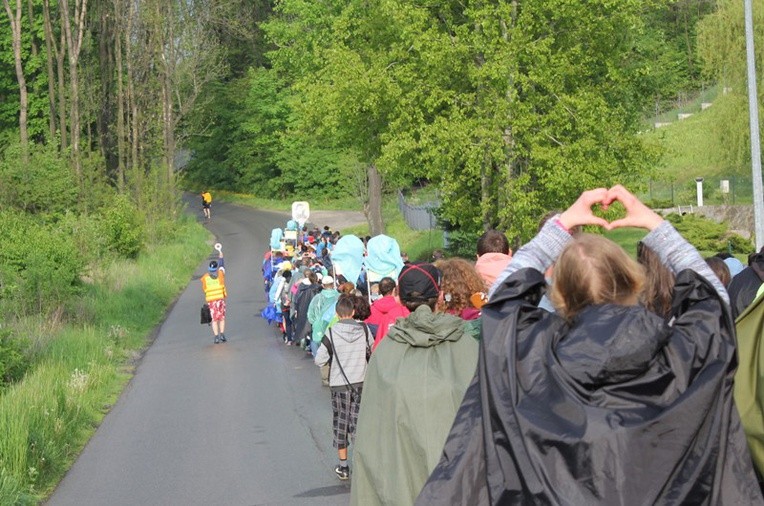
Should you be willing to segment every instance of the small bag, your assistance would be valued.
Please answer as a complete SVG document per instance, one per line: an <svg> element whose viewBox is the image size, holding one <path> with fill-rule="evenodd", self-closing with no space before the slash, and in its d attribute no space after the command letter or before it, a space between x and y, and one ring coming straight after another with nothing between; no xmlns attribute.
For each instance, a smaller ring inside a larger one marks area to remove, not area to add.
<svg viewBox="0 0 764 506"><path fill-rule="evenodd" d="M201 308L201 319L200 323L203 324L208 324L212 322L211 310L210 309L209 304L205 303Z"/></svg>

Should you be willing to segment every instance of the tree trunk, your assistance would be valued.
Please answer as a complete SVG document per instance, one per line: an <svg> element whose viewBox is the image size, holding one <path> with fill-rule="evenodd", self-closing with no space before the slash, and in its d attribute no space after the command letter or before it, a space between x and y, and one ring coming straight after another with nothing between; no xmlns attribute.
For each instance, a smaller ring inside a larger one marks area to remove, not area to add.
<svg viewBox="0 0 764 506"><path fill-rule="evenodd" d="M496 198L493 192L493 167L484 159L481 169L481 198L482 220L483 229L486 230L493 228L495 219L494 212L496 202Z"/></svg>
<svg viewBox="0 0 764 506"><path fill-rule="evenodd" d="M126 54L126 71L127 93L127 101L129 105L130 145L131 143L130 159L126 166L134 168L138 167L139 163L138 157L139 149L139 136L138 132L139 124L139 119L137 101L135 96L134 83L133 60L131 38L134 12L131 4L128 4L127 19L127 28L124 34L124 42Z"/></svg>
<svg viewBox="0 0 764 506"><path fill-rule="evenodd" d="M172 7L167 8L169 12L162 12L158 4L157 11L157 22L159 31L162 35L159 39L161 46L157 48L162 62L162 89L163 147L168 185L173 181L175 140L174 133L173 80L176 71L175 50L176 40L174 31L175 19ZM161 24L166 23L166 31ZM168 33L165 39L164 33Z"/></svg>
<svg viewBox="0 0 764 506"><path fill-rule="evenodd" d="M61 151L63 154L69 145L68 124L66 101L65 61L65 53L66 43L64 30L61 28L61 36L56 55L57 63L58 95L59 126L61 138ZM58 9L61 9L60 4Z"/></svg>
<svg viewBox="0 0 764 506"><path fill-rule="evenodd" d="M72 154L76 173L79 180L82 184L82 170L80 148L80 138L81 132L79 98L79 81L78 62L84 34L85 20L87 9L87 0L74 0L74 26L71 21L69 10L69 0L60 0L60 8L64 30L66 37L66 43L69 60L70 94L70 110Z"/></svg>
<svg viewBox="0 0 764 506"><path fill-rule="evenodd" d="M28 144L29 140L27 127L28 99L27 86L23 70L21 48L22 43L21 36L21 24L22 4L22 0L16 0L15 16L11 8L8 0L2 0L10 22L16 75L19 87L19 118L20 140L25 160L28 154Z"/></svg>
<svg viewBox="0 0 764 506"><path fill-rule="evenodd" d="M55 39L53 38L52 27L50 16L49 0L43 0L43 7L44 28L46 49L46 62L48 81L49 120L49 132L51 142L56 136L56 118L57 114L55 76L53 60L54 56L58 51L55 45Z"/></svg>
<svg viewBox="0 0 764 506"><path fill-rule="evenodd" d="M35 18L34 11L34 4L33 0L28 0L27 4L28 10L27 8L28 17L30 40L31 53L34 58L37 58L39 53L38 42L34 28L34 22Z"/></svg>
<svg viewBox="0 0 764 506"><path fill-rule="evenodd" d="M119 164L116 146L115 133L113 129L115 112L118 108L114 97L115 63L114 49L115 45L115 24L117 15L114 8L113 2L103 2L98 6L99 30L98 42L99 54L100 94L99 105L96 120L98 143L106 168L106 172L111 180L116 181L118 177Z"/></svg>
<svg viewBox="0 0 764 506"><path fill-rule="evenodd" d="M382 215L382 179L377 169L376 165L372 163L367 168L367 172L369 185L368 194L368 211L367 215L370 231L370 235L374 236L385 233L385 227Z"/></svg>
<svg viewBox="0 0 764 506"><path fill-rule="evenodd" d="M122 44L123 28L123 8L121 0L115 0L114 4L115 20L116 27L115 34L115 62L117 73L117 95L116 99L117 105L117 156L118 160L117 171L117 184L120 191L124 190L125 184L125 161L126 157L125 146L126 135L125 130L125 94L123 80Z"/></svg>

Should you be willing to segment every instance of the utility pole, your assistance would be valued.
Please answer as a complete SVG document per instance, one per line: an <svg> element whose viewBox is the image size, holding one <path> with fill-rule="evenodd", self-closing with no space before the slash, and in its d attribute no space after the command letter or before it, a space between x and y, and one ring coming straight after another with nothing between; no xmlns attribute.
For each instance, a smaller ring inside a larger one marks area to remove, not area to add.
<svg viewBox="0 0 764 506"><path fill-rule="evenodd" d="M756 250L759 251L764 245L764 191L762 184L761 152L760 147L759 124L757 88L754 49L753 18L752 0L744 0L747 65L747 73L749 108L749 115L751 146L754 216Z"/></svg>

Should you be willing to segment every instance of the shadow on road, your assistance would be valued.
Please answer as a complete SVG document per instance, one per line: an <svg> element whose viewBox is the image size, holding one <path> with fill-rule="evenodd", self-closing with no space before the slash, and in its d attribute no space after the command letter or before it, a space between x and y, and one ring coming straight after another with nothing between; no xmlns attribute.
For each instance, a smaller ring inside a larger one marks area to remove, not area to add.
<svg viewBox="0 0 764 506"><path fill-rule="evenodd" d="M341 484L313 489L295 495L294 497L303 498L326 497L348 493L350 487L349 484Z"/></svg>

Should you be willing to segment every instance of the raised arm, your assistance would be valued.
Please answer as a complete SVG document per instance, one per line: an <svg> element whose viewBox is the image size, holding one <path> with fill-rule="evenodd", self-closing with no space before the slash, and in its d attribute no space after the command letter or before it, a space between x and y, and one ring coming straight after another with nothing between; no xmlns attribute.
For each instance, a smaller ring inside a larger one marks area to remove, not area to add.
<svg viewBox="0 0 764 506"><path fill-rule="evenodd" d="M571 238L569 231L573 227L583 225L592 225L607 226L607 221L594 215L591 210L592 206L607 199L608 189L601 188L583 192L573 205L564 212L549 219L534 239L520 248L513 256L510 262L501 274L496 279L489 292L489 298L503 281L513 273L524 268L532 268L544 273L555 261Z"/></svg>
<svg viewBox="0 0 764 506"><path fill-rule="evenodd" d="M710 282L716 291L725 302L729 304L729 295L721 282L694 247L667 221L644 204L621 185L612 188L609 192L609 196L614 200L620 201L626 209L628 215L624 218L610 223L608 228L612 229L622 227L637 227L649 230L647 236L643 239L643 243L659 255L663 264L676 274L686 269L692 270L700 275Z"/></svg>

